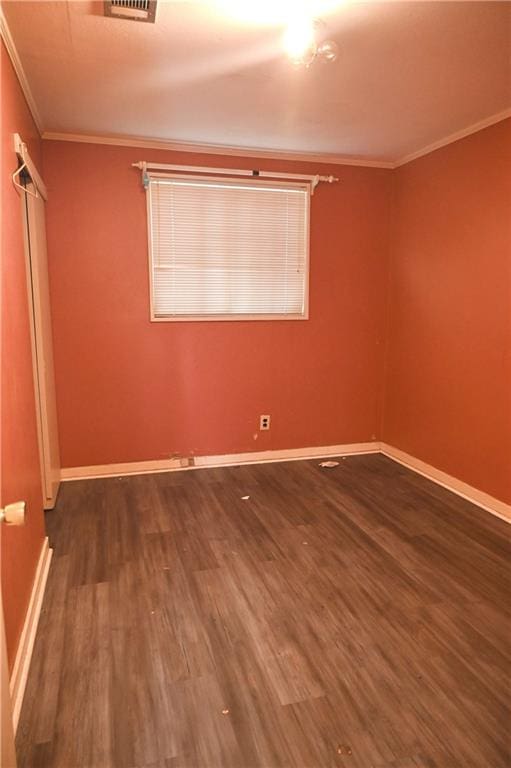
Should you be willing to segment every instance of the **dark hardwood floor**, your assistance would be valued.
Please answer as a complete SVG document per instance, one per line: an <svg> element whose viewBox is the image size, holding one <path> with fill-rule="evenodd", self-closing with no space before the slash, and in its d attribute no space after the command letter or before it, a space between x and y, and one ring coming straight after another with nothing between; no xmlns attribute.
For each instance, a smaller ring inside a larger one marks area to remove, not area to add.
<svg viewBox="0 0 511 768"><path fill-rule="evenodd" d="M63 483L57 507L46 519L54 554L17 739L20 768L107 768L275 768L279 767L420 768L510 768L509 525L384 457L373 455L345 458L336 469L321 469L317 460Z"/></svg>

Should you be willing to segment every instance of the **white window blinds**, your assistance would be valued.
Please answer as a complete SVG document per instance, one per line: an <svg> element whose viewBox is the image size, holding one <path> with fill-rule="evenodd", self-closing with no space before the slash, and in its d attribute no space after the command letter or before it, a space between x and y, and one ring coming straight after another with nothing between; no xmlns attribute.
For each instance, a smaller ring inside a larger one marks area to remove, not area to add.
<svg viewBox="0 0 511 768"><path fill-rule="evenodd" d="M267 318L304 319L307 315L309 214L309 186L305 184L289 184L268 182L174 177L150 178L148 190L149 200L150 255L152 318L156 320Z"/></svg>

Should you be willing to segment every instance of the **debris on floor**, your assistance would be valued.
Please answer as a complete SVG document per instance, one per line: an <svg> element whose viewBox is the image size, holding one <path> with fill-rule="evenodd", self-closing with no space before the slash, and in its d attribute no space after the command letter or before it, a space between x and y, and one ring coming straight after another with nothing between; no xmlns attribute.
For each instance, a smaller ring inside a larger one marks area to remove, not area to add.
<svg viewBox="0 0 511 768"><path fill-rule="evenodd" d="M339 461L324 461L319 464L320 467L327 468L331 468L335 467L339 465Z"/></svg>
<svg viewBox="0 0 511 768"><path fill-rule="evenodd" d="M337 752L340 755L346 755L351 756L352 754L352 750L350 746L348 745L338 745Z"/></svg>
<svg viewBox="0 0 511 768"><path fill-rule="evenodd" d="M246 500L250 499L250 496L248 495L244 496L241 497L242 500Z"/></svg>
<svg viewBox="0 0 511 768"><path fill-rule="evenodd" d="M230 713L230 711L227 707L226 709L223 709L222 712L223 715L226 715Z"/></svg>

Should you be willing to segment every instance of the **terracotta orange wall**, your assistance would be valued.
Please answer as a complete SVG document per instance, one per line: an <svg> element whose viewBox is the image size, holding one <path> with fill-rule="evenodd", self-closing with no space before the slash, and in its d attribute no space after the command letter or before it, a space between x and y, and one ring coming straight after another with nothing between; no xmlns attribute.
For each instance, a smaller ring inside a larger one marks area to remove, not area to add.
<svg viewBox="0 0 511 768"><path fill-rule="evenodd" d="M215 454L365 441L379 437L383 351L383 326L388 253L390 171L375 169L325 166L196 155L65 142L44 141L44 177L49 190L47 217L61 454L64 467L169 458L172 454ZM140 160L221 166L275 168L292 172L336 172L341 178L339 185L320 185L312 201L310 298L310 321L150 323L145 197L139 172L130 163ZM258 432L259 414L272 414L271 431Z"/></svg>
<svg viewBox="0 0 511 768"><path fill-rule="evenodd" d="M11 140L14 132L18 132L29 147L29 151L36 164L41 167L41 143L5 49L1 43L1 107L2 111L1 158L2 222L1 249L1 455L1 505L23 499L27 502L26 526L17 528L2 527L1 559L3 599L9 660L12 665L16 648L28 605L36 567L44 535L44 525L36 424L24 249L20 198L11 181L11 175L18 165Z"/></svg>
<svg viewBox="0 0 511 768"><path fill-rule="evenodd" d="M383 440L505 502L511 502L511 124L509 119L401 167L396 173L390 302L390 321Z"/></svg>

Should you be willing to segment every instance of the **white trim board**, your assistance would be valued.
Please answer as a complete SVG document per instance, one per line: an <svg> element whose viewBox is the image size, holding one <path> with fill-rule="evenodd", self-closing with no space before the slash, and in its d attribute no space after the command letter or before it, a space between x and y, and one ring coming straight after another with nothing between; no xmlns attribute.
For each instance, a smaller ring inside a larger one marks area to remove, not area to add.
<svg viewBox="0 0 511 768"><path fill-rule="evenodd" d="M90 479L162 472L190 470L228 466L237 466L243 464L253 464L311 459L314 458L373 453L378 453L380 449L380 442L375 442L356 443L294 449L273 450L232 454L193 457L193 464L188 464L189 459L172 458L168 459L103 465L96 465L61 469L61 481L67 481L82 479Z"/></svg>
<svg viewBox="0 0 511 768"><path fill-rule="evenodd" d="M393 164L392 168L398 168L421 157L429 154L441 148L478 132L511 117L511 108L510 108L458 131L405 156Z"/></svg>
<svg viewBox="0 0 511 768"><path fill-rule="evenodd" d="M48 538L44 538L35 575L30 600L18 646L10 681L10 688L13 710L13 725L16 732L31 661L37 629L53 551L49 547Z"/></svg>
<svg viewBox="0 0 511 768"><path fill-rule="evenodd" d="M354 156L344 156L339 154L272 149L203 143L182 142L133 136L78 134L62 132L44 131L41 138L45 140L108 145L135 148L141 148L212 155L233 156L244 158L249 158L297 161L301 162L331 164L386 169L391 169L395 167L394 162L385 160L359 158Z"/></svg>
<svg viewBox="0 0 511 768"><path fill-rule="evenodd" d="M24 70L17 50L1 5L0 6L0 37L4 42L8 54L13 66L28 107L38 131L41 136L43 129L42 120L39 113L27 78Z"/></svg>
<svg viewBox="0 0 511 768"><path fill-rule="evenodd" d="M380 443L380 450L382 454L419 474L507 522L511 524L511 506L468 484L396 448L385 443Z"/></svg>
<svg viewBox="0 0 511 768"><path fill-rule="evenodd" d="M160 460L62 469L62 480L88 479L133 474L141 474L236 465L303 460L321 457L380 453L427 478L505 521L511 524L511 506L506 504L475 488L388 444L376 442L358 443L298 449L276 450L204 457L196 457L194 466L182 466L181 459ZM51 559L53 553L46 537L43 542L34 580L30 601L18 647L10 682L11 697L13 704L13 720L15 732L18 724L30 665Z"/></svg>
<svg viewBox="0 0 511 768"><path fill-rule="evenodd" d="M440 485L511 524L511 506L416 458L388 444L376 441L362 443L340 444L336 445L295 449L288 449L232 454L193 457L193 464L189 464L190 459L180 458L67 468L61 469L61 481L68 481L176 471L273 462L280 462L363 454L380 453Z"/></svg>
<svg viewBox="0 0 511 768"><path fill-rule="evenodd" d="M300 161L386 169L394 169L507 118L511 117L511 108L486 118L438 140L399 159L394 160L372 159L341 155L334 153L312 153L296 151L267 149L227 145L204 144L158 139L145 138L129 135L74 134L65 132L46 131L40 115L5 16L0 5L0 37L4 42L29 108L37 128L42 139L54 140L167 150L208 154L235 155L240 157Z"/></svg>
<svg viewBox="0 0 511 768"><path fill-rule="evenodd" d="M118 136L75 134L60 132L44 131L41 136L45 140L60 141L163 150L179 152L191 152L199 154L237 156L243 158L253 158L282 160L387 169L396 169L408 163L511 117L511 108L510 108L442 138L397 160L366 159L329 153L311 153L295 151L260 149L240 146L186 143L168 140L146 139L134 136Z"/></svg>

